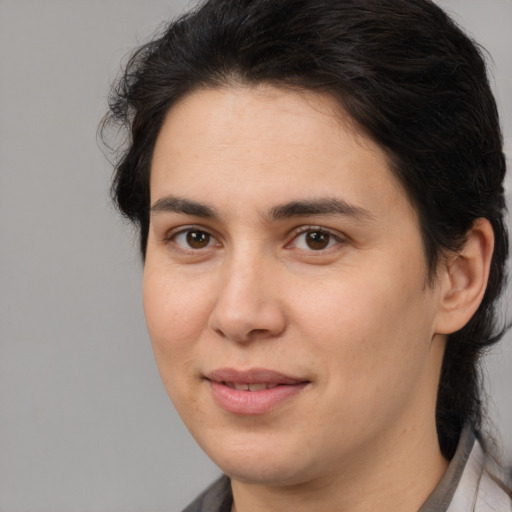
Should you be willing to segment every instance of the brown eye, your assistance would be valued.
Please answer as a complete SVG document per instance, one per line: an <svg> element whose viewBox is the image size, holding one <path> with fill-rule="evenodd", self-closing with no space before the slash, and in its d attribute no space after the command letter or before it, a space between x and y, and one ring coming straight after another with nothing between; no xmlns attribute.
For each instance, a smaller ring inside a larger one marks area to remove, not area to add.
<svg viewBox="0 0 512 512"><path fill-rule="evenodd" d="M168 241L172 241L175 245L184 250L199 250L219 245L214 236L206 231L200 229L188 228L176 233L169 238Z"/></svg>
<svg viewBox="0 0 512 512"><path fill-rule="evenodd" d="M310 229L302 232L295 237L291 245L295 248L304 251L320 251L328 249L342 242L340 238L326 230L320 229Z"/></svg>
<svg viewBox="0 0 512 512"><path fill-rule="evenodd" d="M310 249L315 250L320 250L324 249L328 247L332 236L328 233L319 231L312 231L305 234L305 242Z"/></svg>
<svg viewBox="0 0 512 512"><path fill-rule="evenodd" d="M186 241L188 246L193 249L201 249L206 247L210 244L211 236L207 232L196 230L190 230L186 232Z"/></svg>

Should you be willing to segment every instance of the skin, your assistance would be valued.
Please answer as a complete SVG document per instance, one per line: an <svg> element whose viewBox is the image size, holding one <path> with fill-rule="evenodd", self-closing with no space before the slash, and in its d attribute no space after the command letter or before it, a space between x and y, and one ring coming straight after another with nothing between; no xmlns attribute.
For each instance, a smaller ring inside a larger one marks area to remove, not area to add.
<svg viewBox="0 0 512 512"><path fill-rule="evenodd" d="M444 260L433 285L427 284L425 259L416 212L390 171L385 152L356 128L330 96L261 86L251 88L239 86L197 91L171 108L157 140L151 167L151 216L143 285L145 315L159 371L170 398L196 441L231 479L237 512L264 510L352 510L417 510L438 482L447 465L439 450L435 424L435 400L446 336L469 318L483 292L487 261L492 253L492 234L483 222L469 241L474 253ZM297 393L260 414L239 414L228 411L215 400L208 374L221 367L244 371L263 367L306 382ZM337 201L337 212L308 212L288 207L292 202L324 203ZM470 305L462 302L462 290L474 299Z"/></svg>

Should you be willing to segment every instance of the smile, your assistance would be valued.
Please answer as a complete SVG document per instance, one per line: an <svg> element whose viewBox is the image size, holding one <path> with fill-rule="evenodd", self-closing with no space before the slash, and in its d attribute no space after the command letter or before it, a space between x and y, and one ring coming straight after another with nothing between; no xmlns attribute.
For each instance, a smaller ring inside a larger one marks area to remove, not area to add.
<svg viewBox="0 0 512 512"><path fill-rule="evenodd" d="M240 391L245 391L256 392L261 391L267 389L272 389L278 386L280 384L272 383L261 383L255 384L245 383L239 384L241 383L227 382L222 382L222 384L230 388L230 389L234 389Z"/></svg>
<svg viewBox="0 0 512 512"><path fill-rule="evenodd" d="M233 369L220 369L212 372L206 376L214 401L220 408L229 413L239 415L259 415L268 413L276 408L282 403L298 396L308 385L310 381L287 376L271 370L257 369L246 371L240 371Z"/></svg>

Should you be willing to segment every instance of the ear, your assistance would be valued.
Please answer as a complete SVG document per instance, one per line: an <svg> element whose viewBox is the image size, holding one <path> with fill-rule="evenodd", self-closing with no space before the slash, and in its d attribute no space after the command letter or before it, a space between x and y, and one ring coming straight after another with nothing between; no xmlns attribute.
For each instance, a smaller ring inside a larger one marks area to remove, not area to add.
<svg viewBox="0 0 512 512"><path fill-rule="evenodd" d="M441 266L438 273L438 277L440 281L440 306L437 318L436 329L437 334L450 334L464 327L474 314L479 306L486 290L494 244L494 235L492 227L487 219L479 218L475 222L467 234L466 241L461 250L454 254L448 254Z"/></svg>

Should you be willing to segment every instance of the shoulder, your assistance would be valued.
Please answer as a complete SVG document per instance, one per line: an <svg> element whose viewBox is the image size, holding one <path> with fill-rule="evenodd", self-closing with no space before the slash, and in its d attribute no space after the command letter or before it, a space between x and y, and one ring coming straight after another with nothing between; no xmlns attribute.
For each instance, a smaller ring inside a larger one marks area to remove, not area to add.
<svg viewBox="0 0 512 512"><path fill-rule="evenodd" d="M509 475L491 458L484 455L484 460L482 472L478 487L477 502L480 506L480 509L476 509L477 512L481 509L482 512L493 511L502 511L512 512L512 483Z"/></svg>
<svg viewBox="0 0 512 512"><path fill-rule="evenodd" d="M230 512L232 503L232 499L230 482L227 476L223 475L202 493L188 506L181 512Z"/></svg>
<svg viewBox="0 0 512 512"><path fill-rule="evenodd" d="M496 462L484 451L480 442L476 439L450 506L448 512L470 511L479 512L512 512L512 501L509 478Z"/></svg>

